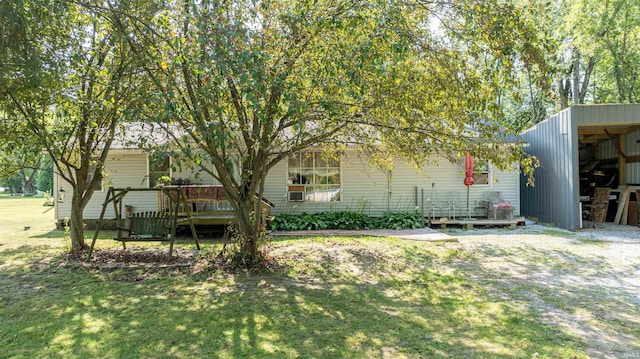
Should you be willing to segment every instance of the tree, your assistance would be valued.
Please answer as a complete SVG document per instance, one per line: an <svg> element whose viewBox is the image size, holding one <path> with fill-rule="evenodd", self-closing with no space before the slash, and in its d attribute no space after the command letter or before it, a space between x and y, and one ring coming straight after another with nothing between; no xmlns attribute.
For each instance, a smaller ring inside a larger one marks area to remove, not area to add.
<svg viewBox="0 0 640 359"><path fill-rule="evenodd" d="M42 13L30 13L22 10L27 6L21 1L12 1L0 3L0 151L0 177L8 178L15 176L19 177L23 193L30 193L34 191L33 180L37 171L42 150L24 124L15 120L8 105L10 88L26 93L28 88L37 91L36 80L40 71L40 64L36 49L30 46L26 39L30 36L38 37L40 29L26 27L31 22L38 23L43 20ZM45 85L44 78L41 84Z"/></svg>
<svg viewBox="0 0 640 359"><path fill-rule="evenodd" d="M0 61L3 65L0 99L5 115L4 126L21 129L53 158L56 171L73 188L70 233L72 251L85 248L83 211L101 180L104 163L117 128L137 99L138 77L132 70L129 48L107 20L87 7L68 2L35 1L28 4L5 4L3 10L9 15L2 17L3 27L10 30L3 35Z"/></svg>
<svg viewBox="0 0 640 359"><path fill-rule="evenodd" d="M636 41L640 35L640 4L636 1L627 1L619 0L595 3L600 7L596 10L601 14L602 29L599 34L609 55L603 62L604 70L613 77L617 94L616 102L625 103L637 102L636 97L639 73L637 65L640 60L640 44ZM603 100L609 100L605 96Z"/></svg>
<svg viewBox="0 0 640 359"><path fill-rule="evenodd" d="M13 192L27 194L34 194L36 189L35 182L40 164L40 154L36 152L35 147L29 144L25 144L21 141L15 142L7 139L0 146L0 178L16 178L11 183L20 183L17 187L12 189Z"/></svg>
<svg viewBox="0 0 640 359"><path fill-rule="evenodd" d="M559 110L568 107L570 103L579 104L590 102L598 103L625 102L634 102L638 75L636 63L640 56L640 49L635 40L640 30L638 19L640 12L640 5L637 1L617 0L578 0L574 1L536 2L536 6L545 10L533 14L539 19L543 19L544 24L541 28L556 29L551 37L557 44L557 49L554 54L556 69L555 69Z"/></svg>
<svg viewBox="0 0 640 359"><path fill-rule="evenodd" d="M104 9L128 40L132 49L157 89L148 103L164 103L158 123L172 134L182 153L196 162L209 161L215 166L211 174L221 182L238 218L240 258L250 265L258 260L262 226L259 221L266 174L275 164L296 152L313 147L330 148L334 154L350 142L385 164L390 157L402 157L415 164L423 164L430 154L438 153L452 160L468 148L501 167L508 167L523 154L516 146L505 144L503 126L494 119L501 116L497 93L499 89L511 84L514 57L532 52L532 44L522 44L529 28L517 7L497 1L450 2L302 1L214 1L194 2L186 0L120 11Z"/></svg>
<svg viewBox="0 0 640 359"><path fill-rule="evenodd" d="M548 114L554 107L552 92L553 79L557 76L555 64L555 56L558 50L558 44L554 33L557 10L553 2L542 2L523 0L515 2L523 8L523 14L529 21L529 26L536 27L535 31L529 30L525 32L527 35L526 42L532 50L527 56L516 58L515 65L516 85L510 88L506 87L500 91L500 103L504 110L506 123L520 132L547 118Z"/></svg>
<svg viewBox="0 0 640 359"><path fill-rule="evenodd" d="M37 177L37 186L38 190L42 191L49 194L53 194L53 175L54 167L53 162L48 155L43 155L41 162L41 166L38 172Z"/></svg>

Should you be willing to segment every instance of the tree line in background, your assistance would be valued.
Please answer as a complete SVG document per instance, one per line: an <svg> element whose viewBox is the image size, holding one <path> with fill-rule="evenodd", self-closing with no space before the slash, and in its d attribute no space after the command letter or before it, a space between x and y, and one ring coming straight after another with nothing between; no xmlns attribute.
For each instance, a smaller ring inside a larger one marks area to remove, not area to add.
<svg viewBox="0 0 640 359"><path fill-rule="evenodd" d="M0 171L0 185L7 194L29 196L42 192L53 196L53 163L48 156L44 155L33 164L22 162L18 162L8 161L10 162L2 165L4 166ZM12 158L3 158L3 160Z"/></svg>
<svg viewBox="0 0 640 359"><path fill-rule="evenodd" d="M505 103L505 118L517 128L523 130L545 119L550 115L575 104L637 103L640 89L639 75L640 51L640 2L624 0L572 0L534 1L528 0L519 2L542 40L542 53L546 66L541 74L524 68L518 71L519 85Z"/></svg>
<svg viewBox="0 0 640 359"><path fill-rule="evenodd" d="M508 142L509 135L537 123L553 112L576 103L636 102L639 6L638 2L621 0L535 1L358 1L335 0L227 1L173 1L11 0L0 3L0 151L5 168L28 177L43 156L54 159L53 170L74 189L70 222L72 249L85 248L83 212L102 176L104 163L113 142L131 141L148 150L159 143L149 137L121 138L133 126L143 122L166 136L162 149L178 159L200 165L222 184L238 219L239 258L249 264L258 260L264 225L258 217L266 175L274 165L301 150L321 147L329 155L338 155L349 145L354 145L377 165L390 167L396 157L419 166L434 153L454 162L468 149L502 169L520 161L526 175L532 175L533 161L525 157L520 145Z"/></svg>

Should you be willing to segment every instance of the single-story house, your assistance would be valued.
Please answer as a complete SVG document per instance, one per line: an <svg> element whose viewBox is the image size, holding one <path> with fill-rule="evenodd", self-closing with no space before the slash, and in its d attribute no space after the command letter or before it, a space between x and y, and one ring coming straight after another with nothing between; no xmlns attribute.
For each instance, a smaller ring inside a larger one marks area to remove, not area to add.
<svg viewBox="0 0 640 359"><path fill-rule="evenodd" d="M383 171L370 165L369 161L352 150L347 150L346 154L337 159L326 158L319 152L306 152L297 154L273 167L266 178L264 197L274 204L270 214L334 211L356 211L375 216L388 212L418 212L427 217L460 217L466 214L467 189L464 185L464 156L455 165L443 159L439 164L426 167L419 170L398 160L392 171ZM167 176L182 184L215 186L220 184L207 173L196 168L184 168L180 171L172 171L169 161L159 163L147 152L140 149L123 146L112 148L105 165L105 176L101 188L97 189L85 210L84 217L88 222L99 218L108 186L119 188L154 187L158 179ZM520 214L520 172L516 167L512 172L500 171L485 162L476 160L476 168L480 168L476 181L469 191L471 216L487 216L485 200L497 197L512 204L515 216ZM55 206L55 218L60 223L70 216L71 206L70 196L72 189L56 175L54 184L58 194ZM157 194L153 192L130 192L123 204L132 206L134 211L152 211L158 209L159 203ZM104 218L114 218L112 208L108 207Z"/></svg>
<svg viewBox="0 0 640 359"><path fill-rule="evenodd" d="M540 222L551 223L569 230L575 230L581 227L583 214L581 201L588 201L595 187L610 187L615 198L619 193L618 186L627 185L634 190L640 188L640 104L612 104L608 105L574 105L554 115L524 132L522 138L529 144L525 148L526 152L537 157L541 165L535 172L536 187L521 186L522 215L537 218ZM610 221L615 217L617 206L616 199L612 197L606 221Z"/></svg>

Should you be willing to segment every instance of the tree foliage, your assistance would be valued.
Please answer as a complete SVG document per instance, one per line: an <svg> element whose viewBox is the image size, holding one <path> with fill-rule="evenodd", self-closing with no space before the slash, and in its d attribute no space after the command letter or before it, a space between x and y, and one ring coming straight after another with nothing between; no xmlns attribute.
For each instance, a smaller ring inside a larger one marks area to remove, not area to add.
<svg viewBox="0 0 640 359"><path fill-rule="evenodd" d="M637 41L640 29L640 3L636 1L618 0L539 1L521 1L528 8L531 21L537 24L537 32L545 38L544 54L550 66L547 76L553 78L554 93L535 98L529 103L541 103L549 111L558 111L573 104L596 103L637 103L638 77L637 65L640 54L640 48ZM533 82L531 87L537 94L544 94L545 87ZM530 113L534 123L542 120L534 113ZM521 77L525 82L529 72L521 72ZM555 107L546 103L551 99L555 100ZM512 116L520 116L523 112L513 111ZM516 108L523 103L517 103ZM534 111L530 106L529 111Z"/></svg>
<svg viewBox="0 0 640 359"><path fill-rule="evenodd" d="M5 131L4 137L26 144L31 143L48 152L60 177L73 188L71 217L70 221L72 250L85 248L83 212L102 176L103 166L117 128L135 101L138 81L129 54L129 48L107 20L88 7L69 2L47 1L16 1L3 4L2 35L1 59L2 67L0 100L2 104Z"/></svg>
<svg viewBox="0 0 640 359"><path fill-rule="evenodd" d="M42 159L40 163L41 165L36 178L37 182L37 189L46 193L53 194L53 185L54 167L52 159L47 155L43 155Z"/></svg>
<svg viewBox="0 0 640 359"><path fill-rule="evenodd" d="M371 155L379 164L392 163L389 158L402 158L417 165L437 154L454 161L466 148L502 168L512 165L522 154L517 146L505 142L508 133L499 121L502 113L498 99L500 89L513 85L514 60L518 59L530 65L539 61L530 26L518 7L499 1L433 2L320 0L316 1L183 1L131 4L131 8L103 9L127 40L156 89L147 102L150 110L162 103L158 123L171 133L181 152L197 163L213 162L211 174L221 182L238 218L242 257L249 262L257 260L262 225L259 221L266 174L277 163L295 152L310 148L325 148L337 154L349 143Z"/></svg>

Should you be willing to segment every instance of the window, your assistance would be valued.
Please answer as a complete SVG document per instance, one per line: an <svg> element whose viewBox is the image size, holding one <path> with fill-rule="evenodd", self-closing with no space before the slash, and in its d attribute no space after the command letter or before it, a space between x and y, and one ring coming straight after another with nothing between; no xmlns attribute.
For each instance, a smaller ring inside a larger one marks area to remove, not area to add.
<svg viewBox="0 0 640 359"><path fill-rule="evenodd" d="M288 176L289 192L302 192L303 200L314 202L325 202L340 201L341 175L340 160L332 157L328 157L319 152L308 152L295 154L288 159ZM287 197L290 201L297 200L301 197L295 195Z"/></svg>
<svg viewBox="0 0 640 359"><path fill-rule="evenodd" d="M170 160L169 156L163 153L151 153L148 157L148 166L149 170L148 174L149 182L149 187L151 188L156 186L160 183L164 183L166 179L170 178Z"/></svg>
<svg viewBox="0 0 640 359"><path fill-rule="evenodd" d="M490 166L488 161L484 160L477 159L474 165L474 185L489 185L491 180L490 175Z"/></svg>

